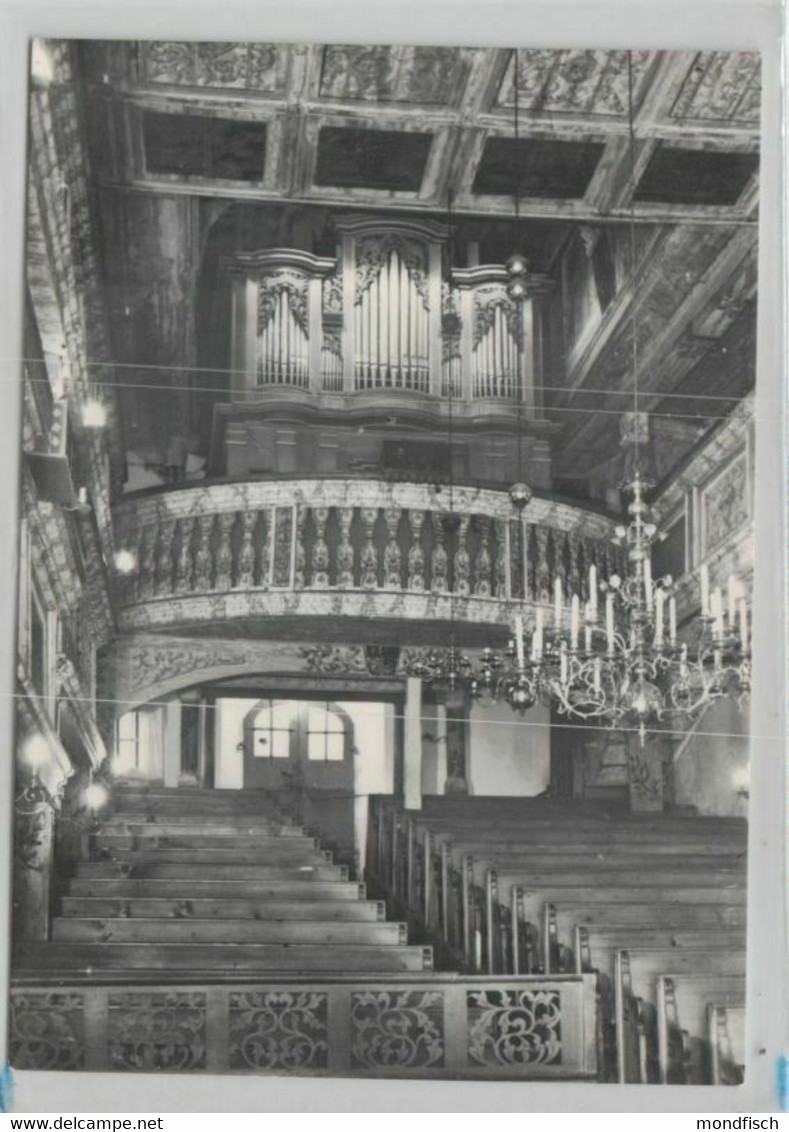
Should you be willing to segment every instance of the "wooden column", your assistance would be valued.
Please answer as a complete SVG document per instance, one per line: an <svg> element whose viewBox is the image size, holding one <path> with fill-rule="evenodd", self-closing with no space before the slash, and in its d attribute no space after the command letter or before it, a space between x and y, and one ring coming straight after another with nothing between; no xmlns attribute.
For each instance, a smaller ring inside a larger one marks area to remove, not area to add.
<svg viewBox="0 0 789 1132"><path fill-rule="evenodd" d="M351 234L343 232L342 241L343 322L342 331L343 387L345 392L353 392L355 385L355 310L356 288L355 237Z"/></svg>
<svg viewBox="0 0 789 1132"><path fill-rule="evenodd" d="M255 389L257 382L256 362L257 348L257 332L259 283L255 279L249 277L246 281L245 298L244 347L245 361L245 371L242 388L250 391Z"/></svg>
<svg viewBox="0 0 789 1132"><path fill-rule="evenodd" d="M406 682L404 737L404 808L418 810L422 808L422 683L419 678L409 677Z"/></svg>
<svg viewBox="0 0 789 1132"><path fill-rule="evenodd" d="M664 788L664 763L667 753L667 739L659 733L648 733L642 746L638 734L629 731L626 735L626 743L630 807L633 812L662 812L664 808L665 793Z"/></svg>
<svg viewBox="0 0 789 1132"><path fill-rule="evenodd" d="M442 324L441 291L442 276L441 245L432 241L429 245L428 262L428 295L429 309L428 313L429 339L429 392L435 396L440 396L442 380Z"/></svg>
<svg viewBox="0 0 789 1132"><path fill-rule="evenodd" d="M181 704L179 700L174 700L167 703L165 707L164 740L164 787L177 787L179 783L181 764Z"/></svg>
<svg viewBox="0 0 789 1132"><path fill-rule="evenodd" d="M464 694L456 693L447 695L446 706L446 743L447 757L446 780L444 788L444 794L468 794L469 790L467 775L468 758L467 751L469 736L469 706Z"/></svg>
<svg viewBox="0 0 789 1132"><path fill-rule="evenodd" d="M309 345L309 387L311 392L319 392L322 386L322 277L312 277L308 284L308 323Z"/></svg>
<svg viewBox="0 0 789 1132"><path fill-rule="evenodd" d="M534 416L535 349L534 328L534 309L533 302L528 299L521 304L522 333L521 353L521 369L522 389L521 396L529 418Z"/></svg>
<svg viewBox="0 0 789 1132"><path fill-rule="evenodd" d="M236 276L232 282L232 320L231 343L231 389L234 400L242 395L247 387L247 366L248 362L246 348L247 309L246 302L246 284L243 278Z"/></svg>

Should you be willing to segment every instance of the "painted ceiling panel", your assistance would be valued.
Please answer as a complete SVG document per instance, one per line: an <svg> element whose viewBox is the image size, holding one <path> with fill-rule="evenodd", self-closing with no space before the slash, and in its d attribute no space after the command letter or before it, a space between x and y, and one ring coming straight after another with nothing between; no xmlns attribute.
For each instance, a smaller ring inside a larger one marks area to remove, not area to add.
<svg viewBox="0 0 789 1132"><path fill-rule="evenodd" d="M328 46L324 48L320 90L321 98L340 100L354 100L433 105L449 105L454 99L459 79L467 69L461 52L452 48L427 47Z"/></svg>
<svg viewBox="0 0 789 1132"><path fill-rule="evenodd" d="M758 125L761 99L761 66L759 54L754 53L699 52L687 76L670 116L677 119L712 120L732 121Z"/></svg>
<svg viewBox="0 0 789 1132"><path fill-rule="evenodd" d="M214 87L261 92L274 95L284 93L287 77L290 48L285 45L222 42L200 43L167 42L148 42L140 44L141 74L148 83L181 86Z"/></svg>
<svg viewBox="0 0 789 1132"><path fill-rule="evenodd" d="M628 103L627 51L614 51L529 49L518 51L519 106L526 111L545 111L557 113L585 113L608 116L626 116ZM497 106L504 108L514 107L514 52L505 71L497 98ZM634 87L637 102L653 53L644 51L633 52Z"/></svg>

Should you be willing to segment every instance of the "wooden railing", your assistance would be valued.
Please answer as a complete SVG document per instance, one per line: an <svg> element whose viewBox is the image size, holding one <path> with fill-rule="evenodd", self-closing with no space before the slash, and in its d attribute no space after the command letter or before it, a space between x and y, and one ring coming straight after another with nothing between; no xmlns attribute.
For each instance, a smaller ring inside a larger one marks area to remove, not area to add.
<svg viewBox="0 0 789 1132"><path fill-rule="evenodd" d="M601 579L622 568L618 550L611 544L612 524L607 518L556 501L533 499L519 520L506 493L456 487L451 517L446 510L446 492L427 485L367 480L311 480L223 484L179 490L120 502L114 513L117 545L134 553L137 571L119 582L117 601L122 608L157 602L157 620L167 620L166 599L204 599L207 594L227 595L225 616L240 615L265 599L265 612L276 614L279 605L298 612L442 620L452 613L458 620L508 623L511 602L551 603L557 577L566 593L584 593L589 565L595 563ZM339 612L333 595L339 592L348 596ZM206 616L202 605L194 607L198 620Z"/></svg>
<svg viewBox="0 0 789 1132"><path fill-rule="evenodd" d="M431 974L426 976L272 980L214 985L165 982L158 985L57 980L16 980L11 990L10 1065L19 1070L290 1073L343 1076L516 1079L594 1078L596 1072L594 976L500 979Z"/></svg>

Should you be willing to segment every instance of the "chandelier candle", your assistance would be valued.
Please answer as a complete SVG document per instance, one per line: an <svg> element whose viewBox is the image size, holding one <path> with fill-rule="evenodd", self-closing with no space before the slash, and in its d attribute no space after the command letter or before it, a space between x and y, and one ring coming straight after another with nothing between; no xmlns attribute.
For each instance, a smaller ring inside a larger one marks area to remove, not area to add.
<svg viewBox="0 0 789 1132"><path fill-rule="evenodd" d="M737 614L736 610L737 592L737 587L734 575L730 574L728 578L728 612L729 628L730 632L735 632Z"/></svg>
<svg viewBox="0 0 789 1132"><path fill-rule="evenodd" d="M741 598L739 605L739 614L740 642L743 653L747 653L748 649L748 633L747 606L745 598Z"/></svg>
<svg viewBox="0 0 789 1132"><path fill-rule="evenodd" d="M596 622L598 614L597 572L596 566L592 564L589 569L589 585L590 599L591 619Z"/></svg>
<svg viewBox="0 0 789 1132"><path fill-rule="evenodd" d="M669 600L669 641L672 646L676 644L677 626L676 599L672 594Z"/></svg>
<svg viewBox="0 0 789 1132"><path fill-rule="evenodd" d="M571 647L574 652L578 647L578 642L580 619L580 600L578 594L572 595L571 610Z"/></svg>
<svg viewBox="0 0 789 1132"><path fill-rule="evenodd" d="M705 618L709 617L710 611L709 574L708 566L704 563L700 569L701 601L701 616Z"/></svg>
<svg viewBox="0 0 789 1132"><path fill-rule="evenodd" d="M607 649L609 655L613 655L614 651L614 601L613 594L609 592L606 597L606 627Z"/></svg>
<svg viewBox="0 0 789 1132"><path fill-rule="evenodd" d="M521 670L524 666L524 635L523 618L521 614L517 614L515 620L516 638L517 664Z"/></svg>
<svg viewBox="0 0 789 1132"><path fill-rule="evenodd" d="M555 598L554 605L554 613L555 627L557 634L560 630L563 604L562 578L556 577L554 587L554 594Z"/></svg>
<svg viewBox="0 0 789 1132"><path fill-rule="evenodd" d="M658 587L655 600L655 629L654 642L657 647L662 647L663 642L664 616L664 610L665 594L662 587Z"/></svg>

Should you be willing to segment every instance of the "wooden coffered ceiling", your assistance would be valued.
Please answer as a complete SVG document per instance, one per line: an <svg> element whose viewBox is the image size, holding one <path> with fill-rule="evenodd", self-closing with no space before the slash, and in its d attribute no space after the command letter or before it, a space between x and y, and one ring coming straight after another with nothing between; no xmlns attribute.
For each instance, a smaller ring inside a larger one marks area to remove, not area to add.
<svg viewBox="0 0 789 1132"><path fill-rule="evenodd" d="M112 133L112 143L103 148L101 175L106 182L141 189L263 200L291 200L326 205L433 211L444 208L450 190L457 211L490 216L512 215L515 178L520 186L522 216L576 220L625 219L630 205L627 52L526 49L517 51L520 116L518 145L513 136L515 51L507 49L151 42L91 43L80 46L93 107L102 107L95 124ZM749 53L635 51L633 55L638 216L644 219L749 222L755 216L760 94L759 58Z"/></svg>

